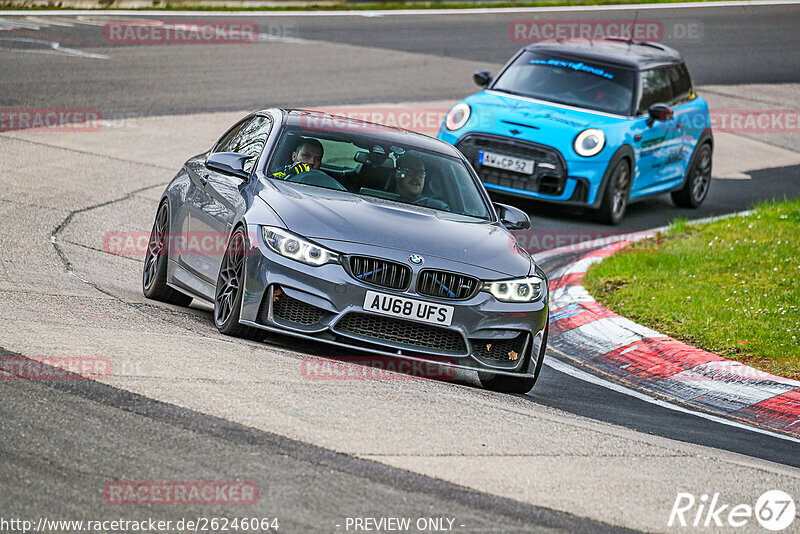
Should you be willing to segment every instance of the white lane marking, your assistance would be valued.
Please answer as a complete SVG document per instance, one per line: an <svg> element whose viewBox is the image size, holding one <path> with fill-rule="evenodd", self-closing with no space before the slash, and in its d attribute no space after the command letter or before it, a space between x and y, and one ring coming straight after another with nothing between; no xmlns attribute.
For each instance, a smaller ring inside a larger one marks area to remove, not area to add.
<svg viewBox="0 0 800 534"><path fill-rule="evenodd" d="M41 29L40 25L30 24L16 21L12 21L4 19L0 19L0 31L8 31L17 29L32 30L37 31Z"/></svg>
<svg viewBox="0 0 800 534"><path fill-rule="evenodd" d="M107 25L110 21L108 17L98 16L87 16L83 11L82 14L76 17L76 23L83 25L96 26L103 26ZM136 20L132 21L125 21L128 22L136 22Z"/></svg>
<svg viewBox="0 0 800 534"><path fill-rule="evenodd" d="M39 17L33 16L29 16L25 18L27 21L38 24L44 27L52 26L69 27L74 27L74 23L70 22L62 21L55 20L51 18L48 20Z"/></svg>
<svg viewBox="0 0 800 534"><path fill-rule="evenodd" d="M456 15L519 13L586 12L632 10L648 10L726 7L748 7L794 5L800 4L800 0L772 0L762 1L745 0L741 1L684 2L657 4L591 5L503 8L434 9L416 10L407 9L401 10L311 11L174 11L114 10L103 11L103 15L168 16L185 16L214 18L251 16L274 17L317 17L350 16L366 17L375 16L400 16L416 15L424 17L435 15L451 16ZM69 16L86 15L84 10L42 11L14 10L2 12L7 16L43 15L52 16Z"/></svg>
<svg viewBox="0 0 800 534"><path fill-rule="evenodd" d="M722 417L686 408L617 384L613 383L552 358L546 358L544 364L559 372L569 375L577 379L594 384L619 393L630 396L657 406L675 411L692 415L721 424L793 442L800 443L800 439L748 425Z"/></svg>
<svg viewBox="0 0 800 534"><path fill-rule="evenodd" d="M41 39L17 37L0 37L0 41L4 41L19 42L41 46L45 50L33 48L33 49L18 48L4 49L13 51L33 53L52 52L94 59L108 59L111 57L106 55L86 52L76 49L61 46L59 42Z"/></svg>
<svg viewBox="0 0 800 534"><path fill-rule="evenodd" d="M550 298L552 309L559 309L573 303L595 302L595 300L582 285L569 285L564 287L551 291Z"/></svg>

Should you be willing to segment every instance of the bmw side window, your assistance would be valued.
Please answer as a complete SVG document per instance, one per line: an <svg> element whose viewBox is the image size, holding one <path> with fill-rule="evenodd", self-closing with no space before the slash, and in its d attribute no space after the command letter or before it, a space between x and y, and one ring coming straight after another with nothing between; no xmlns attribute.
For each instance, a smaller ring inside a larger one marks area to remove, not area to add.
<svg viewBox="0 0 800 534"><path fill-rule="evenodd" d="M673 93L672 105L679 105L692 99L692 85L688 70L685 65L683 63L669 67L669 72Z"/></svg>
<svg viewBox="0 0 800 534"><path fill-rule="evenodd" d="M254 156L244 164L244 170L249 173L255 164L263 149L272 126L272 122L269 118L262 116L257 116L243 129L236 145L234 152Z"/></svg>
<svg viewBox="0 0 800 534"><path fill-rule="evenodd" d="M668 73L668 69L664 68L658 68L649 70L642 71L640 75L641 83L641 94L640 103L638 109L638 114L646 114L648 110L653 104L660 103L668 104L672 102L673 98L672 84Z"/></svg>
<svg viewBox="0 0 800 534"><path fill-rule="evenodd" d="M222 152L232 152L254 156L244 164L244 169L247 173L251 171L263 149L272 126L272 121L267 117L261 116L257 116L249 120L244 121L232 130L221 139L214 151L215 153Z"/></svg>
<svg viewBox="0 0 800 534"><path fill-rule="evenodd" d="M229 152L236 152L233 149L238 142L244 128L248 126L252 121L254 119L249 119L241 122L224 135L217 143L213 151L214 153Z"/></svg>

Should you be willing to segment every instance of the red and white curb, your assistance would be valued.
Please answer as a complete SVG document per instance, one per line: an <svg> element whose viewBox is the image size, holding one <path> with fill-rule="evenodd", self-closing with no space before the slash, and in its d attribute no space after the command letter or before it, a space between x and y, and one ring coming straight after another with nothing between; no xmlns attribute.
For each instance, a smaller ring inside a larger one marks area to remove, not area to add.
<svg viewBox="0 0 800 534"><path fill-rule="evenodd" d="M590 265L600 261L636 240L653 235L653 230L602 247L587 254L550 275L550 329L548 345L579 363L632 386L704 411L719 414L764 428L800 437L800 382L776 376L683 343L620 316L596 302L581 284Z"/></svg>

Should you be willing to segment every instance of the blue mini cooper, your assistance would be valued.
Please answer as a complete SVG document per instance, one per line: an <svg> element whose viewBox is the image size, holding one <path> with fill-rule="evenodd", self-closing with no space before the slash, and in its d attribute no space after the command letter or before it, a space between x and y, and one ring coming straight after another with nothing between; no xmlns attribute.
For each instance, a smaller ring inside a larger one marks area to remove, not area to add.
<svg viewBox="0 0 800 534"><path fill-rule="evenodd" d="M456 146L466 156L490 191L543 201L592 208L603 223L618 224L624 216L627 203L670 191L676 206L697 208L707 195L711 179L713 141L707 102L694 93L688 69L678 52L661 44L608 39L599 41L569 41L538 43L523 48L508 62L495 80L487 70L474 73L474 81L485 90L463 100L449 111L437 137Z"/></svg>

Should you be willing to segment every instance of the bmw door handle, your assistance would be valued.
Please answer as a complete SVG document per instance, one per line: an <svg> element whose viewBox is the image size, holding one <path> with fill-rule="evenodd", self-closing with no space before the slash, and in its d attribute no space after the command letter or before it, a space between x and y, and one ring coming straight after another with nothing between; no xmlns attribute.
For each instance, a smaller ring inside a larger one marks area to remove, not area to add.
<svg viewBox="0 0 800 534"><path fill-rule="evenodd" d="M207 185L207 184L209 180L209 175L207 174L201 174L200 177L200 181L203 186Z"/></svg>

